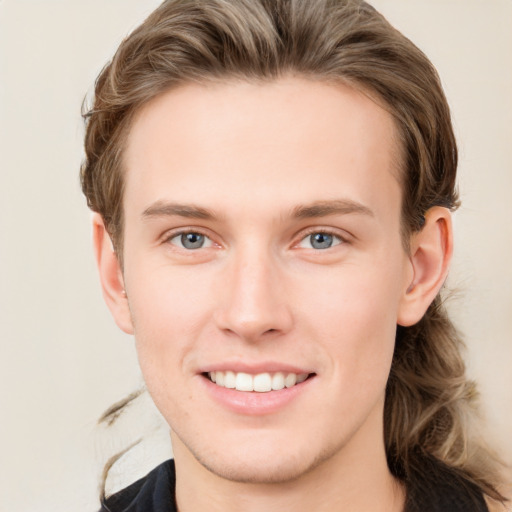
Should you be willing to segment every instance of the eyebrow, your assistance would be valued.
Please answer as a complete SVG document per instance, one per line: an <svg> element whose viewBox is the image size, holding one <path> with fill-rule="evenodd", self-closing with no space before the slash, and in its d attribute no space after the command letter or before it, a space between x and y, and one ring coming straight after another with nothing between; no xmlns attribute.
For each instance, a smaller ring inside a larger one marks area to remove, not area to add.
<svg viewBox="0 0 512 512"><path fill-rule="evenodd" d="M142 216L145 219L156 217L178 216L182 217L209 220L215 219L215 215L208 209L190 204L186 204L172 203L160 200L154 203L143 211Z"/></svg>
<svg viewBox="0 0 512 512"><path fill-rule="evenodd" d="M300 219L314 218L332 215L360 214L372 217L374 217L374 212L364 205L355 201L346 199L340 199L336 200L319 201L303 206L298 206L293 209L293 217Z"/></svg>
<svg viewBox="0 0 512 512"><path fill-rule="evenodd" d="M346 199L317 201L307 205L300 205L292 209L292 217L299 219L315 218L333 215L359 214L374 217L374 213L367 207L360 203ZM191 204L184 204L168 202L162 200L158 200L143 211L142 216L145 219L160 217L176 216L206 220L214 220L218 217L211 210Z"/></svg>

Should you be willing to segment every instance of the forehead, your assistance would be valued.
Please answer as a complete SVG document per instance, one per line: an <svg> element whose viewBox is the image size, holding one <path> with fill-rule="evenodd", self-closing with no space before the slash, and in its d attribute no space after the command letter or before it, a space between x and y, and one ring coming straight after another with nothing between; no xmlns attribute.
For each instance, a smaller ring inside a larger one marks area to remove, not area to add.
<svg viewBox="0 0 512 512"><path fill-rule="evenodd" d="M231 82L186 85L167 92L149 102L135 116L128 138L124 157L125 179L125 209L142 211L155 200L177 199L213 207L222 204L224 208L258 207L262 199L291 207L296 203L337 198L341 195L363 203L379 201L397 184L397 152L394 121L389 113L362 92L343 84L331 84L299 78L288 78L266 83Z"/></svg>

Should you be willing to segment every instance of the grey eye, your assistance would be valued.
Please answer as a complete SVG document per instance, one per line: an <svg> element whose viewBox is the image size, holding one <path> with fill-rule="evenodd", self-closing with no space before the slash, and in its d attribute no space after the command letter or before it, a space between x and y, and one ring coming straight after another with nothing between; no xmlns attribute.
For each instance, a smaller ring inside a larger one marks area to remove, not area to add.
<svg viewBox="0 0 512 512"><path fill-rule="evenodd" d="M202 233L193 231L182 231L176 233L167 239L167 243L168 243L180 249L188 251L210 248L214 246L212 239Z"/></svg>
<svg viewBox="0 0 512 512"><path fill-rule="evenodd" d="M184 233L180 235L180 240L181 244L184 248L193 250L194 249L198 249L204 246L205 242L205 236L199 233L189 232L191 233Z"/></svg>
<svg viewBox="0 0 512 512"><path fill-rule="evenodd" d="M345 242L340 236L326 232L318 231L320 232L313 232L302 239L298 245L302 248L309 249L322 250L329 249Z"/></svg>
<svg viewBox="0 0 512 512"><path fill-rule="evenodd" d="M327 249L333 246L334 242L334 236L330 234L319 232L321 233L314 233L309 236L309 241L312 248L317 249Z"/></svg>

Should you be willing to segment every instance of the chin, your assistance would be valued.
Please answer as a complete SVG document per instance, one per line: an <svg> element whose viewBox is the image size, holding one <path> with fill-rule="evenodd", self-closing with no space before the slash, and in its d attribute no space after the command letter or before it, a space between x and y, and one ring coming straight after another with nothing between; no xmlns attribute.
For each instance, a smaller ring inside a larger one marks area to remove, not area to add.
<svg viewBox="0 0 512 512"><path fill-rule="evenodd" d="M293 463L286 463L276 464L273 460L263 463L259 461L251 463L245 461L242 463L232 463L221 461L198 461L209 471L217 476L230 481L240 483L263 484L279 484L296 480L305 473L308 469Z"/></svg>
<svg viewBox="0 0 512 512"><path fill-rule="evenodd" d="M196 460L207 470L217 476L233 482L257 484L280 484L297 480L311 471L335 454L326 452L314 456L310 453L301 453L294 447L294 452L279 453L275 450L270 454L265 451L246 453L242 451L232 454L210 454L203 456L193 453Z"/></svg>

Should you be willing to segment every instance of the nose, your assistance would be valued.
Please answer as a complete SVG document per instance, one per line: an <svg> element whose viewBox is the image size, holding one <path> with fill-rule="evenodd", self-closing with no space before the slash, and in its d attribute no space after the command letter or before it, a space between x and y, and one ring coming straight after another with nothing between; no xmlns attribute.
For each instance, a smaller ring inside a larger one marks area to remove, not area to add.
<svg viewBox="0 0 512 512"><path fill-rule="evenodd" d="M293 320L289 300L283 281L283 273L279 270L279 265L269 254L249 250L232 258L223 277L222 290L215 317L217 326L225 332L235 335L248 342L255 342L270 337L278 336L289 332L293 324Z"/></svg>

